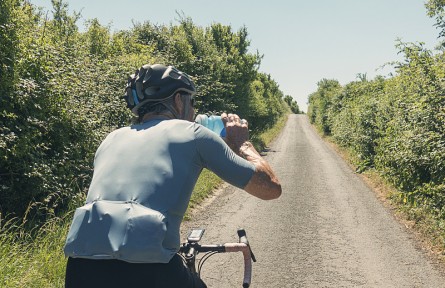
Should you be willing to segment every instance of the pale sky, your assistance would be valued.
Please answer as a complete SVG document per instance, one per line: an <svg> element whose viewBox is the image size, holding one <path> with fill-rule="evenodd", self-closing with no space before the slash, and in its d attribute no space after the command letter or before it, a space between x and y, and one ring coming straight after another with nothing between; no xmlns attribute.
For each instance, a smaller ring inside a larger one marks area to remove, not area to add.
<svg viewBox="0 0 445 288"><path fill-rule="evenodd" d="M264 55L261 65L260 71L271 75L285 95L291 95L303 110L307 110L307 96L318 89L316 83L324 78L338 80L343 85L355 80L358 73L367 74L369 80L378 75L386 76L393 71L390 67L379 69L385 63L402 59L395 47L396 39L400 37L403 42L425 42L427 48L432 49L439 43L437 38L439 31L433 25L436 21L427 17L423 0L285 0L266 1L236 0L190 0L186 1L170 0L147 0L125 1L101 0L67 0L70 10L80 11L83 17L78 24L82 30L86 19L98 18L102 25L110 25L112 31L132 28L132 21L139 22L149 21L154 24L177 24L177 11L191 18L196 25L205 27L215 22L231 26L234 32L243 26L247 27L251 43L250 50ZM30 2L48 10L51 6L51 0L31 0Z"/></svg>

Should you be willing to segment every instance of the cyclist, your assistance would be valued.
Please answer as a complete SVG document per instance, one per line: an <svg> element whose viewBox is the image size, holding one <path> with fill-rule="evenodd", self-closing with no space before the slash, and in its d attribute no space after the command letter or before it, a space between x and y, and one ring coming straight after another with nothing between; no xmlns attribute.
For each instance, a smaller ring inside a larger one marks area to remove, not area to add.
<svg viewBox="0 0 445 288"><path fill-rule="evenodd" d="M187 270L177 252L180 245L180 226L196 181L203 168L208 168L226 181L262 199L274 199L281 195L281 187L269 164L260 156L248 140L248 124L235 114L221 114L226 126L226 138L223 139L208 129L194 122L194 99L196 92L194 84L188 75L171 66L147 65L141 67L128 81L125 98L128 107L138 117L137 123L114 131L107 136L96 152L94 162L94 172L85 205L76 210L67 238L64 251L68 258L65 282L66 287L207 287L200 279Z"/></svg>

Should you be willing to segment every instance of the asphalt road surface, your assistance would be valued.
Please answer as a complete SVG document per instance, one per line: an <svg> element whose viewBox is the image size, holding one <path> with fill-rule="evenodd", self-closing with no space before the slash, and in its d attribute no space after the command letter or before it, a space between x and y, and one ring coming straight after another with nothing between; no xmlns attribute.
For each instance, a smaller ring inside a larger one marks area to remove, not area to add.
<svg viewBox="0 0 445 288"><path fill-rule="evenodd" d="M195 214L192 221L185 222L181 229L184 241L187 230L192 227L205 227L205 231L201 244L214 244L237 241L236 229L240 227L245 228L257 262L253 264L252 287L445 287L445 278L440 268L403 225L399 224L388 209L380 203L375 194L350 168L314 131L305 115L291 115L283 132L271 146L266 158L274 169L283 187L282 197L271 201L259 200L243 191L227 185ZM241 253L233 254L226 253L212 256L205 264L201 275L209 287L242 287L243 259Z"/></svg>

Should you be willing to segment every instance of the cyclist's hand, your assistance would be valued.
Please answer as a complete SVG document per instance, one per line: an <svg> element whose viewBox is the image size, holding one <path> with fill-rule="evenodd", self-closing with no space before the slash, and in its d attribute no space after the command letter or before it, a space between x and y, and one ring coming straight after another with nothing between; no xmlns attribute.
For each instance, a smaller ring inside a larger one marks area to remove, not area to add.
<svg viewBox="0 0 445 288"><path fill-rule="evenodd" d="M251 163L255 165L255 171L252 177L244 188L245 191L261 199L268 200L278 198L281 194L282 191L281 186L276 176L267 161L261 157L254 147L248 140L248 125L247 121L243 119L241 120L237 114L229 114L223 113L221 117L226 128L226 142L233 151Z"/></svg>
<svg viewBox="0 0 445 288"><path fill-rule="evenodd" d="M226 136L225 141L231 148L235 153L239 154L239 149L243 144L245 142L249 139L248 123L245 119L241 119L237 114L230 114L222 113L221 117L225 126L226 130Z"/></svg>

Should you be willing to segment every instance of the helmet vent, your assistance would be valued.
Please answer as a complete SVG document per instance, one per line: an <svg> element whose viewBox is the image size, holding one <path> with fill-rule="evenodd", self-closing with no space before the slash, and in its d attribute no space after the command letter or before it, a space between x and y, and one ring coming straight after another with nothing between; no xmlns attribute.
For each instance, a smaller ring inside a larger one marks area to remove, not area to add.
<svg viewBox="0 0 445 288"><path fill-rule="evenodd" d="M188 75L184 73L180 73L175 69L173 70L171 70L168 75L172 78L178 80L180 80L186 84L189 85L191 84L187 77Z"/></svg>
<svg viewBox="0 0 445 288"><path fill-rule="evenodd" d="M170 70L169 76L174 79L179 79L181 75L175 71L173 69L171 72Z"/></svg>
<svg viewBox="0 0 445 288"><path fill-rule="evenodd" d="M145 74L143 81L144 82L145 82L150 79L150 78L152 75L153 69L150 67L149 67Z"/></svg>
<svg viewBox="0 0 445 288"><path fill-rule="evenodd" d="M151 86L153 87L149 87L144 90L144 93L148 96L156 94L160 89L160 87Z"/></svg>

